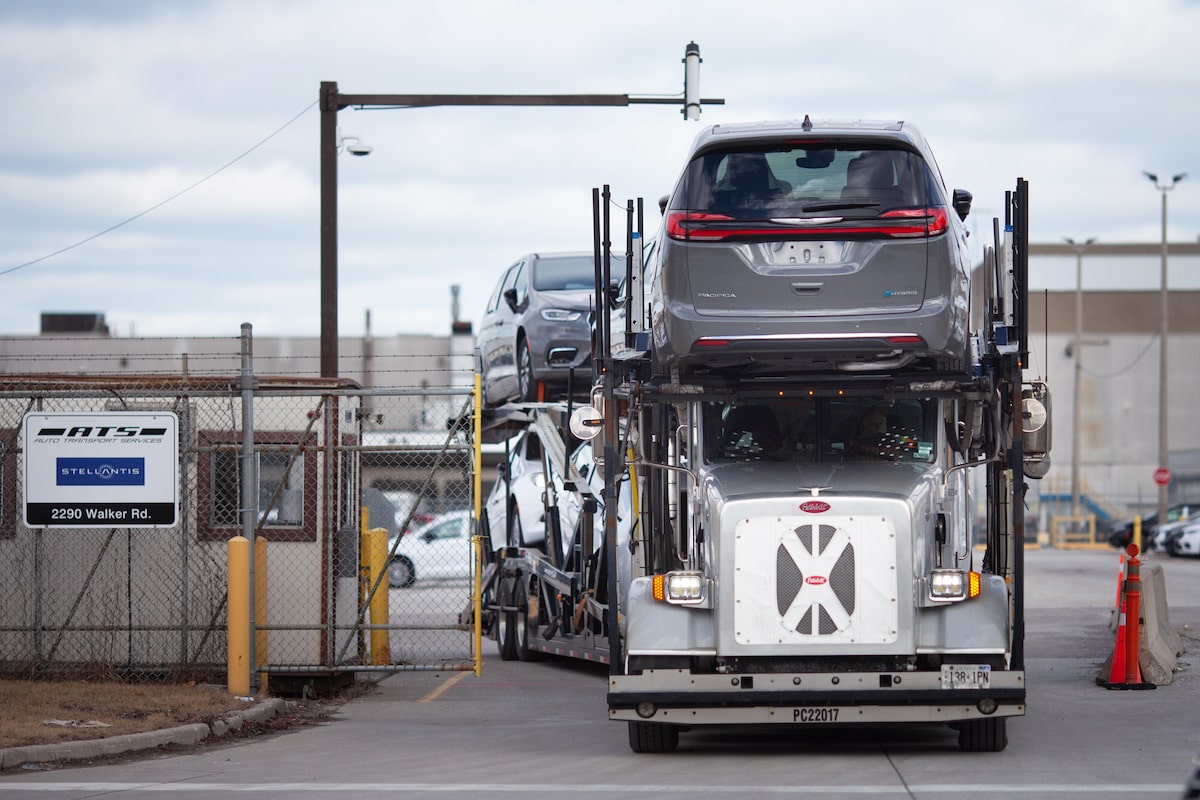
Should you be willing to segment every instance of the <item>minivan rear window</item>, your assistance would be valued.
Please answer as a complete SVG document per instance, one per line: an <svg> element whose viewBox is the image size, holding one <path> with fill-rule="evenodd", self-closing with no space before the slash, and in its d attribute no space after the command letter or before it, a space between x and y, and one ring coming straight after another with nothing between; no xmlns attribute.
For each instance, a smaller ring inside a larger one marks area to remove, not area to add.
<svg viewBox="0 0 1200 800"><path fill-rule="evenodd" d="M693 160L686 171L684 184L672 205L674 209L715 213L734 219L751 219L816 216L835 210L842 217L874 217L890 210L940 204L932 175L920 155L904 149L886 149L846 144L793 145L776 143L769 147L727 149L705 152Z"/></svg>

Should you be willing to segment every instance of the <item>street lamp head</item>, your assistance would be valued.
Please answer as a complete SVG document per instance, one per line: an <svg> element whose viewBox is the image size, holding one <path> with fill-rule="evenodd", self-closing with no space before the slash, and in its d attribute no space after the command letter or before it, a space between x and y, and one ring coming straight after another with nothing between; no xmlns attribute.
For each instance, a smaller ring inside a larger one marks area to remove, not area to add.
<svg viewBox="0 0 1200 800"><path fill-rule="evenodd" d="M1157 174L1146 171L1142 172L1155 186L1155 188L1165 193L1167 191L1172 190L1177 183L1187 177L1187 173L1180 173L1173 176L1170 183L1164 184L1160 183Z"/></svg>

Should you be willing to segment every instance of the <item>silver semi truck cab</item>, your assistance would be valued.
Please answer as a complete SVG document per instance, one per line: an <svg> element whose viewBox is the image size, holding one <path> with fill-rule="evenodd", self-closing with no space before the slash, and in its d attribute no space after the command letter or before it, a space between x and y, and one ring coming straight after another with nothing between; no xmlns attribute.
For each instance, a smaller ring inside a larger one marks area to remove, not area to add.
<svg viewBox="0 0 1200 800"><path fill-rule="evenodd" d="M677 403L680 418L672 451L678 456L675 569L633 579L625 612L625 674L611 677L610 718L629 721L634 750L670 749L680 729L702 724L897 722L955 722L966 734L968 749L995 749L1004 735L1003 717L1024 713L1024 672L1010 669L1011 609L1006 578L984 563L973 542L968 474L946 436L956 423L957 402L939 397L888 397L760 389L769 398Z"/></svg>

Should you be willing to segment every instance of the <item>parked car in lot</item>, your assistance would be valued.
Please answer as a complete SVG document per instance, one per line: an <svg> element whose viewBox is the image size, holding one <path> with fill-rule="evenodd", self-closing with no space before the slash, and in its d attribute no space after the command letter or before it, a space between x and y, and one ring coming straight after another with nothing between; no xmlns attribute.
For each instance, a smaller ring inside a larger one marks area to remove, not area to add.
<svg viewBox="0 0 1200 800"><path fill-rule="evenodd" d="M1125 520L1114 524L1109 533L1108 540L1110 545L1119 548L1126 548L1132 540L1134 520ZM1167 507L1167 523L1173 523L1180 520L1195 519L1200 512L1200 505L1193 503L1179 503ZM1142 526L1143 542L1148 545L1155 528L1158 524L1158 513L1153 513L1142 518Z"/></svg>
<svg viewBox="0 0 1200 800"><path fill-rule="evenodd" d="M710 126L696 138L684 169L666 205L653 273L648 279L655 360L660 370L735 370L760 374L811 370L880 371L926 367L959 372L967 366L970 257L963 223L971 204L971 193L946 188L927 142L910 123L825 122L803 120Z"/></svg>
<svg viewBox="0 0 1200 800"><path fill-rule="evenodd" d="M513 438L510 442L507 461L501 463L498 478L484 504L483 516L485 541L492 550L508 546L538 546L545 541L545 532L543 490L545 485L540 440L530 431L526 431Z"/></svg>
<svg viewBox="0 0 1200 800"><path fill-rule="evenodd" d="M457 579L467 580L471 575L472 563L472 519L470 510L460 510L446 513L403 536L398 546L394 536L388 541L389 552L396 548L387 568L389 586L393 588L408 588L418 581Z"/></svg>
<svg viewBox="0 0 1200 800"><path fill-rule="evenodd" d="M513 400L526 402L561 399L573 369L581 392L590 384L590 373L582 370L590 364L590 334L589 314L595 307L595 261L591 252L528 253L504 271L489 298L477 337L484 402L492 407ZM624 256L613 255L614 274L624 274ZM543 397L539 398L539 385L546 387Z"/></svg>
<svg viewBox="0 0 1200 800"><path fill-rule="evenodd" d="M1200 557L1200 522L1193 522L1186 525L1174 536L1170 540L1168 544L1168 553L1173 556Z"/></svg>
<svg viewBox="0 0 1200 800"><path fill-rule="evenodd" d="M1174 542L1190 524L1196 522L1182 519L1163 525L1154 526L1144 540L1144 551L1162 553L1170 553Z"/></svg>

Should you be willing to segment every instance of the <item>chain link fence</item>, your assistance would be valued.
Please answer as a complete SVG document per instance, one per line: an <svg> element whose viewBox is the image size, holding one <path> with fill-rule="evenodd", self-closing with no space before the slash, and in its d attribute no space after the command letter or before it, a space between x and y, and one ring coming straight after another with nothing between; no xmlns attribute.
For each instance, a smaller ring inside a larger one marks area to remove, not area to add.
<svg viewBox="0 0 1200 800"><path fill-rule="evenodd" d="M469 424L475 396L470 388L365 389L347 380L251 375L235 376L4 377L0 379L0 574L5 591L0 613L0 673L10 675L118 676L145 680L221 680L227 664L228 541L240 535L253 541L253 664L269 675L302 675L371 670L474 668L473 634L457 620L474 595L474 439ZM151 487L170 495L167 517L148 524L137 493ZM142 442L170 440L176 463L142 460ZM381 574L362 542L387 541L386 570ZM133 495L129 508L109 500Z"/></svg>

